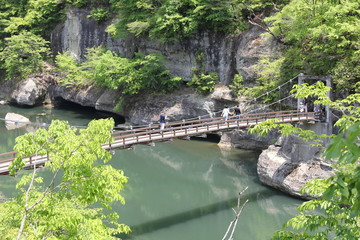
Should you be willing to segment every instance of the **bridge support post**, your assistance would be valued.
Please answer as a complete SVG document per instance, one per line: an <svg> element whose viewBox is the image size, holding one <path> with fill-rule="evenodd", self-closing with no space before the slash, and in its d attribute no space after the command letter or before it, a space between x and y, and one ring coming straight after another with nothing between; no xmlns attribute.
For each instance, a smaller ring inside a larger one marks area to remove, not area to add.
<svg viewBox="0 0 360 240"><path fill-rule="evenodd" d="M300 73L298 76L298 85L300 85L304 83L305 77L304 73ZM299 98L298 97L297 104L297 109L300 110L300 103L304 100Z"/></svg>
<svg viewBox="0 0 360 240"><path fill-rule="evenodd" d="M327 126L327 134L332 134L333 132L333 119L331 111L328 105L327 107L326 105L325 110L326 118L325 118ZM328 75L327 75L325 79L326 81L326 86L332 88L332 78L330 74ZM331 90L327 92L327 97L328 95L329 99L333 99L332 98Z"/></svg>

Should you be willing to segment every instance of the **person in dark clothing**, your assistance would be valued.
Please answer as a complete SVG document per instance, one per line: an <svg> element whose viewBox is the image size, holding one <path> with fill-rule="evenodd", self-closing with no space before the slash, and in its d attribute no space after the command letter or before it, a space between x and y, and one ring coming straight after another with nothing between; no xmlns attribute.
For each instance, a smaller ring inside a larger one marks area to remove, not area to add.
<svg viewBox="0 0 360 240"><path fill-rule="evenodd" d="M165 113L162 112L160 115L160 120L159 121L160 125L160 129L164 129L166 121L166 119L165 121L166 117Z"/></svg>
<svg viewBox="0 0 360 240"><path fill-rule="evenodd" d="M241 111L239 105L237 105L234 109L234 114L235 112L236 119L240 119L241 115L240 117L241 113Z"/></svg>

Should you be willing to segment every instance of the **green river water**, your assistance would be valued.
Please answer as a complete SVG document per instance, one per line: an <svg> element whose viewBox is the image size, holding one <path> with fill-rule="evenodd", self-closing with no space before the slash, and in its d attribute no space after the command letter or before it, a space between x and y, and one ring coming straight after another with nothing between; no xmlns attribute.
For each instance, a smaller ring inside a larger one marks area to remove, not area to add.
<svg viewBox="0 0 360 240"><path fill-rule="evenodd" d="M114 208L120 213L120 221L132 227L132 233L128 236L120 236L124 239L143 240L221 240L235 215L232 208L236 209L238 193L248 186L247 190L242 196L242 201L249 200L240 217L234 236L234 240L259 240L268 239L288 219L296 214L296 208L302 201L287 196L263 185L257 180L256 165L259 152L236 149L220 149L215 140L193 139L191 140L176 140L169 142L155 143L155 146L137 145L133 150L116 150L112 162L113 167L124 170L129 181L123 195L127 201L125 205L115 204ZM18 108L0 104L0 117L4 119L6 112L14 112L29 118L33 122L50 123L52 119L68 120L71 126L85 126L91 119L105 116L101 114L92 112L88 109L77 107L62 109L47 109L42 107L32 108ZM26 128L7 130L2 120L0 124L0 153L11 151L16 137L26 132ZM15 195L14 187L18 179L10 176L0 176L0 193L8 198ZM47 170L41 170L46 177Z"/></svg>

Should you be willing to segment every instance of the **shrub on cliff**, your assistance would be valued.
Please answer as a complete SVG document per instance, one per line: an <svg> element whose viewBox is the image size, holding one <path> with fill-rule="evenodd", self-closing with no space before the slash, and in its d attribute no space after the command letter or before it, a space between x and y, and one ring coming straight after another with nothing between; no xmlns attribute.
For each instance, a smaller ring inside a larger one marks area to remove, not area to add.
<svg viewBox="0 0 360 240"><path fill-rule="evenodd" d="M132 59L123 58L107 49L97 48L88 49L85 62L78 63L70 56L66 53L60 54L56 57L56 62L58 66L58 70L67 73L64 78L59 79L60 83L67 85L77 86L87 84L95 84L103 87L107 87L113 89L122 89L123 93L131 95L146 91L152 93L164 93L173 91L181 85L181 78L171 75L169 70L164 67L165 61L164 57L158 54L152 54L146 55L138 54Z"/></svg>
<svg viewBox="0 0 360 240"><path fill-rule="evenodd" d="M30 32L23 31L19 34L13 35L9 38L5 38L5 46L0 53L0 59L2 67L6 72L6 80L20 80L27 77L32 73L38 73L42 71L43 67L44 61L50 54L50 50L48 46L48 42L42 38Z"/></svg>

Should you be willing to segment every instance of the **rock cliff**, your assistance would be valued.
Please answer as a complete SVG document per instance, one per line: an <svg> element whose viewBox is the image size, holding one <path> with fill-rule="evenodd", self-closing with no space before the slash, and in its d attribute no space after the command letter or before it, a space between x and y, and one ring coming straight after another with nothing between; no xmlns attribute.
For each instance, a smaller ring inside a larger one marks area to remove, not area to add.
<svg viewBox="0 0 360 240"><path fill-rule="evenodd" d="M250 27L249 30L237 35L227 35L216 33L201 32L190 38L174 43L170 43L162 44L147 38L135 38L131 36L120 39L114 39L106 32L106 28L110 23L97 24L86 16L90 13L85 10L73 8L68 10L66 21L55 28L51 35L51 47L54 53L69 51L70 54L79 60L83 58L87 48L99 46L103 46L125 57L132 57L137 51L145 54L156 53L160 53L168 59L167 66L173 74L181 77L185 80L191 79L192 68L196 66L196 55L199 51L205 53L206 57L203 63L206 72L214 72L218 73L221 83L225 84L230 82L235 73L240 73L246 81L254 80L256 74L253 68L258 61L261 55L268 54L279 51L281 47L277 42L266 36L262 36L263 30L256 27Z"/></svg>

